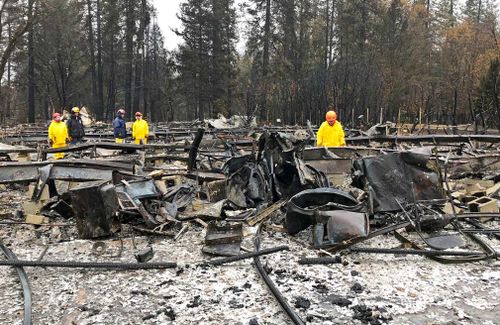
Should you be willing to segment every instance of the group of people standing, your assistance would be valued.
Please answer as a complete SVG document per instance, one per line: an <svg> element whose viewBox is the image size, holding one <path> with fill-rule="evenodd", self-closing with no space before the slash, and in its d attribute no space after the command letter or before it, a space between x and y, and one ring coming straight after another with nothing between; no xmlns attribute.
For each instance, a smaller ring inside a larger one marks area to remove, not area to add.
<svg viewBox="0 0 500 325"><path fill-rule="evenodd" d="M64 124L60 113L54 113L48 131L49 142L52 148L60 148L65 147L69 144L74 145L82 142L85 135L85 129L80 114L80 109L77 107L73 107L71 111L71 116ZM146 144L149 133L149 127L147 122L142 117L142 113L138 112L135 115L136 120L132 126L132 138L135 144ZM116 143L124 143L127 136L126 124L124 118L125 114L125 110L121 109L117 111L117 116L113 122L114 134ZM64 153L54 153L54 159L60 159L64 158Z"/></svg>
<svg viewBox="0 0 500 325"><path fill-rule="evenodd" d="M54 113L52 116L52 121L49 127L48 132L49 142L52 146L52 148L59 148L67 146L69 144L74 145L81 142L85 134L84 126L80 114L80 109L77 107L73 107L71 111L71 117L65 122L67 123L62 122L62 118L60 113ZM64 157L64 153L55 153L55 159L61 159Z"/></svg>
<svg viewBox="0 0 500 325"><path fill-rule="evenodd" d="M53 118L48 131L49 141L53 148L59 148L67 146L69 144L73 145L82 142L85 132L83 123L79 114L81 109L74 107L71 111L71 117L63 124L60 113L53 113ZM333 147L346 145L343 128L341 124L337 119L337 115L335 111L331 110L326 113L325 120L321 125L316 136L316 145L319 147ZM135 112L135 121L132 126L132 139L135 144L146 144L149 134L149 128L148 123L144 120L141 112ZM125 109L119 109L113 123L114 135L116 143L124 143L127 136L127 131L125 119ZM55 159L60 159L64 157L64 153L55 153Z"/></svg>
<svg viewBox="0 0 500 325"><path fill-rule="evenodd" d="M148 123L144 120L141 112L136 112L135 117L136 121L132 125L132 139L135 144L147 144L147 139L149 135L149 127ZM117 112L117 115L113 122L114 135L116 143L124 143L127 136L126 124L125 119L125 110L120 108Z"/></svg>

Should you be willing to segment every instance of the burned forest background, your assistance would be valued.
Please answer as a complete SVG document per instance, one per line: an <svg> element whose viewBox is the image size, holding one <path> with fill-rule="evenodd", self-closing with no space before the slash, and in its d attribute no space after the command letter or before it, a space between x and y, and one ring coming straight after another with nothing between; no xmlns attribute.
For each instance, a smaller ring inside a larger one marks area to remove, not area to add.
<svg viewBox="0 0 500 325"><path fill-rule="evenodd" d="M194 120L233 114L256 116L263 123L305 124L307 119L316 124L321 122L328 107L335 107L343 124L354 127L364 123L373 124L381 119L401 123L473 124L479 132L486 128L500 129L500 53L498 1L492 0L259 0L184 0L178 13L183 25L176 32L184 41L175 51L166 50L153 5L148 0L3 0L0 5L0 121L2 125L48 121L52 112L77 106L89 107L97 120L110 121L118 108L124 107L130 119L134 111L143 111L150 121ZM246 39L244 49L238 49L238 38Z"/></svg>

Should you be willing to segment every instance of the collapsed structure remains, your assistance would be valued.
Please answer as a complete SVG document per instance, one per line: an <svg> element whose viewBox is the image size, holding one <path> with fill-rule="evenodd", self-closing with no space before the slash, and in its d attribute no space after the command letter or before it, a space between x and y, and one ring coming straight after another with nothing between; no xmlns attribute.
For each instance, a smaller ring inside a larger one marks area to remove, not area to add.
<svg viewBox="0 0 500 325"><path fill-rule="evenodd" d="M31 125L0 131L0 204L2 248L1 272L7 280L1 287L6 294L0 304L5 308L16 301L11 313L1 315L2 323L64 323L68 324L125 323L226 323L261 324L420 323L452 319L469 323L496 323L500 310L498 256L499 242L500 134L473 134L465 128L427 127L405 133L405 127L393 128L390 124L378 125L368 131L346 130L347 147L315 148L313 127L258 127L244 118L186 123L155 124L148 145L117 144L108 125L87 128L85 143L60 149L47 148L45 126ZM54 152L65 152L65 159L53 160Z"/></svg>

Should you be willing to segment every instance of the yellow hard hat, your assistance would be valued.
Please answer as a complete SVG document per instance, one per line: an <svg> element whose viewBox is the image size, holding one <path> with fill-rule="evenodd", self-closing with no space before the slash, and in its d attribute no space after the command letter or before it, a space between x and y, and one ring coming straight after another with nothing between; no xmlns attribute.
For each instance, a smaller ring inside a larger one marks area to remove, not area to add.
<svg viewBox="0 0 500 325"><path fill-rule="evenodd" d="M77 113L81 112L80 111L79 107L73 107L72 110L72 112Z"/></svg>
<svg viewBox="0 0 500 325"><path fill-rule="evenodd" d="M337 114L333 111L328 111L326 114L326 121L330 122L334 122L337 118Z"/></svg>

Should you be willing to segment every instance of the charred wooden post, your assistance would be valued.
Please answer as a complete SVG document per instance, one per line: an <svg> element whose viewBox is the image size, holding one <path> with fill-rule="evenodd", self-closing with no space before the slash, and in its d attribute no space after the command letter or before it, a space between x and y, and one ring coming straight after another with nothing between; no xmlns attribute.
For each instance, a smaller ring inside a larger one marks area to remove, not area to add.
<svg viewBox="0 0 500 325"><path fill-rule="evenodd" d="M188 166L187 165L189 173L190 172L194 169L196 168L196 160L199 147L201 141L205 132L204 128L199 128L191 146L189 153Z"/></svg>

